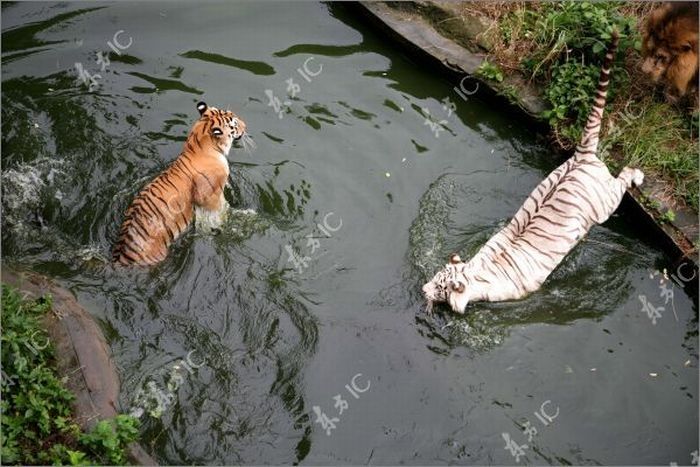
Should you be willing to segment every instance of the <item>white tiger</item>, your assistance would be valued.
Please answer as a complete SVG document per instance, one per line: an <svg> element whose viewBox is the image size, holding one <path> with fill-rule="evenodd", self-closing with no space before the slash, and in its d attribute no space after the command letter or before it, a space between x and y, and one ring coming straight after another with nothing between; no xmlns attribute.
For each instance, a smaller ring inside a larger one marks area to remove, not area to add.
<svg viewBox="0 0 700 467"><path fill-rule="evenodd" d="M627 188L642 184L644 175L640 170L624 167L617 178L612 177L606 166L596 155L611 66L619 37L614 33L603 64L593 106L581 139L574 155L555 170L535 188L507 226L491 238L470 261L465 264L457 254L452 255L448 264L422 287L429 313L434 302L448 302L454 312L463 313L468 303L474 301L497 301L519 299L538 289L550 274L593 225L605 222L618 207Z"/></svg>

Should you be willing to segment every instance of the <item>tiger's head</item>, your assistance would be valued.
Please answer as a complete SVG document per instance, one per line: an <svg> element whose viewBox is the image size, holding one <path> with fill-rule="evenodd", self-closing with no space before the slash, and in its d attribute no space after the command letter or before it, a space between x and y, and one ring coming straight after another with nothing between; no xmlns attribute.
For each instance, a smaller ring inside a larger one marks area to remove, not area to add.
<svg viewBox="0 0 700 467"><path fill-rule="evenodd" d="M448 302L453 310L458 313L463 314L469 301L466 279L462 273L464 269L464 264L458 254L453 254L443 269L436 273L434 277L422 287L423 294L427 301L427 309L429 313L432 309L433 303L438 302Z"/></svg>
<svg viewBox="0 0 700 467"><path fill-rule="evenodd" d="M219 152L227 156L234 142L247 137L246 128L246 123L231 111L226 111L207 106L205 102L200 102L196 105L200 115L200 120L196 123L192 133L198 134L199 138L199 143L203 145L207 143L211 145Z"/></svg>

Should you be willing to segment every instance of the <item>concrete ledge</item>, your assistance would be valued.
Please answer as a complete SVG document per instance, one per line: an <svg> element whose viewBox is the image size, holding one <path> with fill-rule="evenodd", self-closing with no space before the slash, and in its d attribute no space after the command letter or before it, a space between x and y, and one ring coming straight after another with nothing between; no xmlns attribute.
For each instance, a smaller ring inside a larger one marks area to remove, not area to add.
<svg viewBox="0 0 700 467"><path fill-rule="evenodd" d="M441 35L422 13L439 18L455 18L449 2L419 0L412 2L370 2L366 1L353 3L355 10L364 16L376 27L410 52L417 59L437 67L439 71L451 78L458 80L465 76L480 83L479 94L495 98L509 113L520 109L520 116L528 115L524 124L552 131L549 126L541 117L541 113L547 108L538 91L529 83L516 76L506 76L502 83L481 80L474 75L484 59L482 54L472 51L452 40ZM625 208L632 210L648 228L657 235L664 250L677 262L688 259L698 266L698 254L696 244L700 235L698 224L698 214L689 209L671 206L667 198L663 196L666 186L662 181L647 177L643 186L645 194L637 189L630 189L626 196ZM673 208L677 218L673 222L661 223L656 220L656 211L648 207L650 200L659 205L663 211ZM517 89L517 96L507 91L513 87Z"/></svg>

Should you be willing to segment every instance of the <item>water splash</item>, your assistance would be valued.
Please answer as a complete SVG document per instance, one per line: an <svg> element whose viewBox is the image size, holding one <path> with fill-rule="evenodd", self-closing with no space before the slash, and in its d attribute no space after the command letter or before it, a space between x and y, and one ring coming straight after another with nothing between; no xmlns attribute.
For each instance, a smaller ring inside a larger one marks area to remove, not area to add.
<svg viewBox="0 0 700 467"><path fill-rule="evenodd" d="M244 240L255 234L261 234L270 227L270 223L263 217L259 215L257 211L253 209L231 209L228 218L226 225L225 234L238 242Z"/></svg>
<svg viewBox="0 0 700 467"><path fill-rule="evenodd" d="M45 203L52 198L60 201L64 195L56 189L51 193L56 184L56 176L65 173L61 168L64 164L64 160L41 158L29 163L22 164L17 167L3 171L1 178L2 184L2 205L3 209L2 224L4 234L12 237L18 241L31 237L33 233L40 231L43 224L41 217L41 211Z"/></svg>
<svg viewBox="0 0 700 467"><path fill-rule="evenodd" d="M194 211L194 220L195 230L200 233L209 234L219 230L228 217L230 206L226 202L220 211L213 211L202 208L198 206L195 206Z"/></svg>

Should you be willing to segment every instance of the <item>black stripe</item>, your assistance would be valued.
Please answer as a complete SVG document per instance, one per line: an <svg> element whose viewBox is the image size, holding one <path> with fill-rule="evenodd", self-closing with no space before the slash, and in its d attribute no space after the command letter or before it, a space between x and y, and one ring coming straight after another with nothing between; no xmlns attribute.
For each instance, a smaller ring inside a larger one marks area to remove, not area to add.
<svg viewBox="0 0 700 467"><path fill-rule="evenodd" d="M512 284L514 284L519 290L523 290L524 292L524 289L521 283L514 280L511 276L506 268L501 264L496 262L494 265L499 268Z"/></svg>
<svg viewBox="0 0 700 467"><path fill-rule="evenodd" d="M569 240L569 238L563 235L549 232L545 230L538 226L535 225L531 227L531 231L535 231L539 232L538 236L544 237L551 241L556 242L560 242L563 240Z"/></svg>
<svg viewBox="0 0 700 467"><path fill-rule="evenodd" d="M130 263L137 263L141 262L139 260L132 257L128 254L125 252L120 252L119 255L120 259L121 257L126 258L126 260ZM124 263L119 259L118 260L123 263L122 264L127 264L129 263Z"/></svg>
<svg viewBox="0 0 700 467"><path fill-rule="evenodd" d="M553 260L557 259L551 255L549 252L541 250L524 237L521 237L520 240L521 240L537 251L544 256L548 257Z"/></svg>
<svg viewBox="0 0 700 467"><path fill-rule="evenodd" d="M145 228L140 222L140 219L134 219L133 225L137 231L140 230L140 235L145 239L151 236L153 234L148 233Z"/></svg>
<svg viewBox="0 0 700 467"><path fill-rule="evenodd" d="M561 187L560 190L562 192L567 193L586 203L594 214L596 219L600 219L600 216L594 205L584 196L579 196L581 195L573 193L566 187Z"/></svg>
<svg viewBox="0 0 700 467"><path fill-rule="evenodd" d="M541 263L537 258L532 255L525 249L521 248L519 251L524 254L525 254L533 260L541 269L545 270L549 270L551 266Z"/></svg>
<svg viewBox="0 0 700 467"><path fill-rule="evenodd" d="M517 269L521 278L526 276L512 256L506 251L502 252L502 256L513 268Z"/></svg>
<svg viewBox="0 0 700 467"><path fill-rule="evenodd" d="M176 191L179 191L179 188L171 182L169 178L170 176L169 170L166 170L168 171L162 173L159 179L166 183L167 183L173 187Z"/></svg>
<svg viewBox="0 0 700 467"><path fill-rule="evenodd" d="M152 203L150 199L146 198L144 200L148 205L150 208L154 209L163 222L163 225L170 237L170 241L172 242L174 240L175 236L168 225L167 220L161 211L157 209L157 207Z"/></svg>

